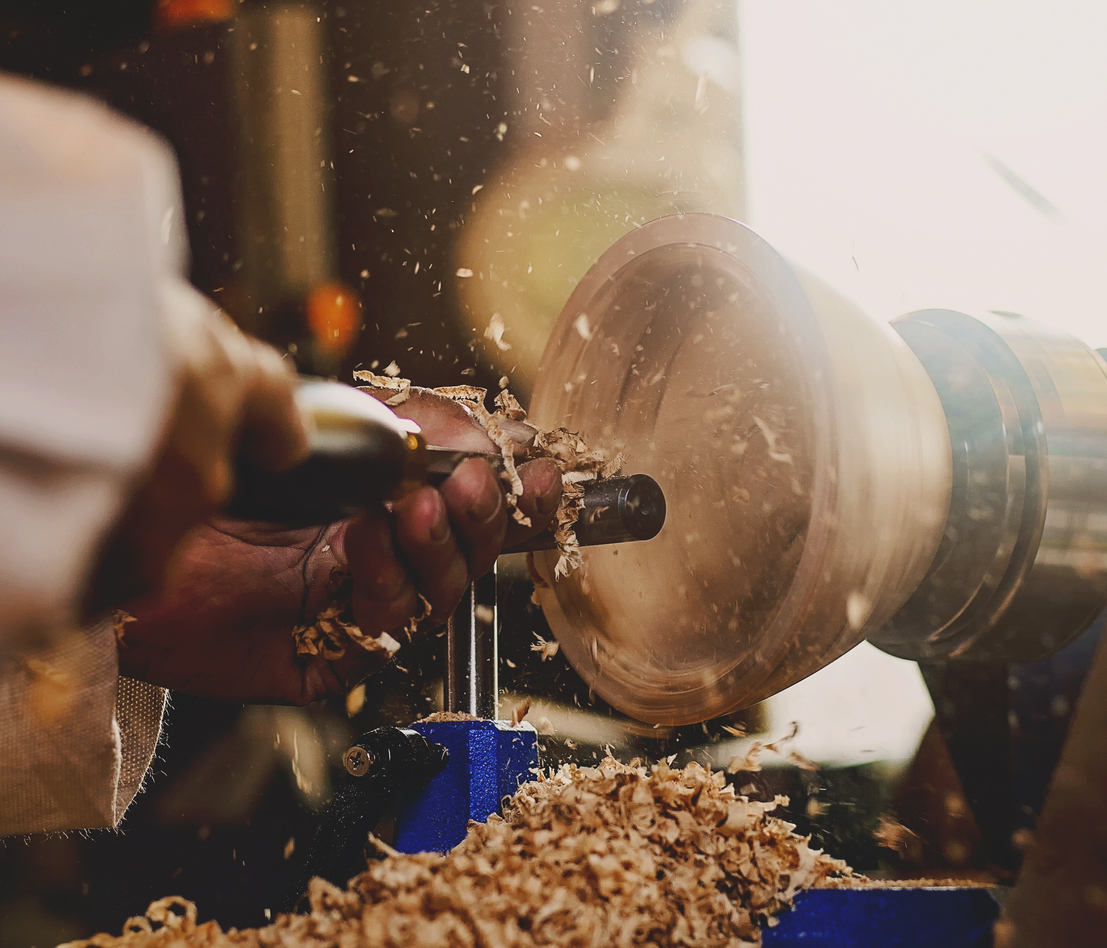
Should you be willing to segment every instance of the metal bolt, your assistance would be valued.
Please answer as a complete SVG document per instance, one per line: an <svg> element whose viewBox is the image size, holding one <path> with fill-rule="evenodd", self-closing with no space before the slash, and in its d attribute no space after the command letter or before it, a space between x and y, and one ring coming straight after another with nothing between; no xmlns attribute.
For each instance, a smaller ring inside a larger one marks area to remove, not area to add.
<svg viewBox="0 0 1107 948"><path fill-rule="evenodd" d="M343 761L345 768L352 776L360 777L366 774L375 762L372 753L360 745L353 745L344 754Z"/></svg>

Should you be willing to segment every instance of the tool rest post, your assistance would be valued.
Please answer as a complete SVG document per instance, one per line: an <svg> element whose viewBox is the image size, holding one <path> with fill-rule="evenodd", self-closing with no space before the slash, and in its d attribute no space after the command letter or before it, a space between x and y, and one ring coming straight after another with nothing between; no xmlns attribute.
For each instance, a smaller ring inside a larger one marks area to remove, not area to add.
<svg viewBox="0 0 1107 948"><path fill-rule="evenodd" d="M482 718L495 719L498 700L498 668L496 572L495 567L490 573L472 583L448 622L444 703L446 711L466 713Z"/></svg>

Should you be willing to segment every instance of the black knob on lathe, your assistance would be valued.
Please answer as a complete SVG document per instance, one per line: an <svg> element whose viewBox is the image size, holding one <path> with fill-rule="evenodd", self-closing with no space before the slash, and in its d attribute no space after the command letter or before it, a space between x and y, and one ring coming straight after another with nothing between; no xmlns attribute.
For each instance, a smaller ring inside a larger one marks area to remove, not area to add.
<svg viewBox="0 0 1107 948"><path fill-rule="evenodd" d="M583 547L652 539L661 531L666 519L666 502L663 490L653 478L643 473L607 479L586 486L581 500L582 506L574 527L579 545ZM546 530L518 545L504 551L511 553L554 549L556 545L551 531Z"/></svg>

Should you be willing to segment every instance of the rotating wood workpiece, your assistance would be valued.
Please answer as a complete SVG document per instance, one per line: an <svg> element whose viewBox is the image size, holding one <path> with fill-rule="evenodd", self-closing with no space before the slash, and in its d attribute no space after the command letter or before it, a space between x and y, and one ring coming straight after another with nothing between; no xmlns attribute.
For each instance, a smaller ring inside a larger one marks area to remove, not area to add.
<svg viewBox="0 0 1107 948"><path fill-rule="evenodd" d="M655 477L669 502L667 525L650 545L586 551L584 569L539 590L540 601L567 656L588 684L610 704L643 721L675 724L702 721L748 705L797 682L866 639L898 656L929 662L955 657L1027 661L1059 649L1083 630L1107 603L1107 375L1101 356L1077 340L1011 315L972 316L943 309L913 313L888 326L871 318L781 257L747 227L711 215L681 215L649 223L616 243L585 277L565 307L543 360L530 413L538 425L565 424L604 452L624 452L627 466ZM553 560L539 553L538 564L549 579Z"/></svg>

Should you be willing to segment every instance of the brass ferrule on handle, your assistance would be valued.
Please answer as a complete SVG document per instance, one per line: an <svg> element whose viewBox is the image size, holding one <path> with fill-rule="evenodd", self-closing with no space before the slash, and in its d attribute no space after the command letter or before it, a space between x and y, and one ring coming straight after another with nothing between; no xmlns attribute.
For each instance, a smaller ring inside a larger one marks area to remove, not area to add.
<svg viewBox="0 0 1107 948"><path fill-rule="evenodd" d="M409 432L406 438L407 452L404 469L404 476L398 490L398 495L402 496L411 493L426 483L429 455L425 438L419 433Z"/></svg>

